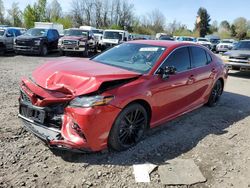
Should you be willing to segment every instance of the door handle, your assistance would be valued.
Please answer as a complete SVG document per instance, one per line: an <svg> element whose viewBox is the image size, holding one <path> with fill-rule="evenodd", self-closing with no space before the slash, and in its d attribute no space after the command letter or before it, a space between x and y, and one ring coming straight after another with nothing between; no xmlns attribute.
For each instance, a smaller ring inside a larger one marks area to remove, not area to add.
<svg viewBox="0 0 250 188"><path fill-rule="evenodd" d="M211 72L213 73L217 73L217 70L214 68L212 68Z"/></svg>
<svg viewBox="0 0 250 188"><path fill-rule="evenodd" d="M188 78L187 84L193 84L195 80L194 75L190 75Z"/></svg>

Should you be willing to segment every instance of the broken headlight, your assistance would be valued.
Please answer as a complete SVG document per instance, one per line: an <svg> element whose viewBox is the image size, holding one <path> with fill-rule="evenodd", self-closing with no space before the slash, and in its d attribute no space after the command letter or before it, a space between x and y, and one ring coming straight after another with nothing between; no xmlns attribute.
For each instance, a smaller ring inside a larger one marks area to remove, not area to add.
<svg viewBox="0 0 250 188"><path fill-rule="evenodd" d="M87 108L88 107L99 106L108 104L112 99L113 101L114 96L105 96L98 95L94 96L85 96L77 97L70 102L69 104L70 106L79 107L83 107Z"/></svg>

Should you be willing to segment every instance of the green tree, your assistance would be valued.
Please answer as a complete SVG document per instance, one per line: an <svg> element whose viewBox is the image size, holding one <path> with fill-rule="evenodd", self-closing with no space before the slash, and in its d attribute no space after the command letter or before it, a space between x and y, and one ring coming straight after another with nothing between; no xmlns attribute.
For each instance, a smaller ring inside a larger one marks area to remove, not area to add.
<svg viewBox="0 0 250 188"><path fill-rule="evenodd" d="M227 30L230 30L230 25L228 21L225 20L220 23L220 28L223 28Z"/></svg>
<svg viewBox="0 0 250 188"><path fill-rule="evenodd" d="M0 24L4 24L4 20L5 22L4 17L4 11L5 13L4 5L2 0L0 0Z"/></svg>
<svg viewBox="0 0 250 188"><path fill-rule="evenodd" d="M8 10L8 13L10 17L10 21L13 26L20 27L22 26L22 11L20 10L17 2L13 2L12 5L11 9Z"/></svg>
<svg viewBox="0 0 250 188"><path fill-rule="evenodd" d="M25 26L28 28L34 27L34 22L38 21L38 17L39 17L37 14L37 13L34 8L30 5L26 5L28 6L25 8L23 13L24 21Z"/></svg>
<svg viewBox="0 0 250 188"><path fill-rule="evenodd" d="M57 23L59 23L63 25L64 27L64 29L71 28L73 27L72 17L73 16L67 15L61 18L57 19Z"/></svg>
<svg viewBox="0 0 250 188"><path fill-rule="evenodd" d="M34 4L34 8L39 18L37 21L41 21L42 22L47 21L46 10L47 1L45 0L38 0L38 2Z"/></svg>
<svg viewBox="0 0 250 188"><path fill-rule="evenodd" d="M236 38L240 39L240 40L245 38L247 35L248 26L247 21L245 18L241 17L240 17L236 19L235 19L233 24L235 25L236 37Z"/></svg>
<svg viewBox="0 0 250 188"><path fill-rule="evenodd" d="M209 34L209 29L210 25L209 23L211 19L210 20L210 15L208 13L206 9L201 7L201 9L200 7L197 13L197 19L195 25L195 29L198 30L200 37L204 37L208 32Z"/></svg>
<svg viewBox="0 0 250 188"><path fill-rule="evenodd" d="M59 4L57 0L53 0L49 6L48 5L47 12L47 16L49 21L54 22L58 22L56 21L60 18L62 18L62 9L60 3Z"/></svg>
<svg viewBox="0 0 250 188"><path fill-rule="evenodd" d="M218 32L218 23L215 19L215 22L214 20L210 27L210 31L211 33L215 33Z"/></svg>
<svg viewBox="0 0 250 188"><path fill-rule="evenodd" d="M234 24L232 24L230 28L231 35L232 37L236 37L237 32L236 34L236 28Z"/></svg>

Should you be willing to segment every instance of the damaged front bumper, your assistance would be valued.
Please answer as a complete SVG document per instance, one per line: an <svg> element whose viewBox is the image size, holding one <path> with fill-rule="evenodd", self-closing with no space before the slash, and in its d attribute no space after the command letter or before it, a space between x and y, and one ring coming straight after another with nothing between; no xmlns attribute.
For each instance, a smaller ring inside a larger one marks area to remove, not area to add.
<svg viewBox="0 0 250 188"><path fill-rule="evenodd" d="M107 142L109 133L115 118L120 113L121 109L111 105L99 106L86 108L76 107L71 107L67 105L67 102L58 102L55 98L55 103L51 103L44 106L39 106L32 104L32 97L28 95L25 91L21 90L21 95L19 101L19 118L22 119L25 128L43 141L48 147L63 150L69 150L75 152L83 152L83 153L99 151L103 149L107 148ZM43 104L42 102L38 104Z"/></svg>
<svg viewBox="0 0 250 188"><path fill-rule="evenodd" d="M27 118L20 114L17 116L21 119L26 130L32 133L46 144L49 148L54 149L66 150L75 152L88 153L91 151L86 149L80 148L74 148L74 143L68 142L70 141L64 141L60 139L62 139L61 132L59 129L48 127L41 124L35 122Z"/></svg>

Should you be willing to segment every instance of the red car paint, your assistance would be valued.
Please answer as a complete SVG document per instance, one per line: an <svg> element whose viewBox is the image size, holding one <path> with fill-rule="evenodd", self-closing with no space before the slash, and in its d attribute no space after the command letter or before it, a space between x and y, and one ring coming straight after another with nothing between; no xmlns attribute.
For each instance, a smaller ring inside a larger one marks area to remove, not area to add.
<svg viewBox="0 0 250 188"><path fill-rule="evenodd" d="M147 44L168 47L158 60L149 73L141 75L138 73L111 66L98 63L90 60L74 59L69 58L62 61L52 62L43 65L33 72L33 81L24 78L21 83L21 88L28 96L34 106L43 107L63 102L68 102L78 96L96 92L104 82L115 80L131 79L135 79L118 87L104 91L101 95L108 96L112 95L116 97L108 105L85 108L66 106L63 113L61 133L61 138L47 141L49 145L74 149L82 149L90 151L98 151L107 147L107 142L109 133L116 118L125 106L135 101L141 101L149 106L150 112L150 127L154 127L199 107L207 102L214 84L218 79L222 79L224 84L227 77L227 73L220 59L207 49L203 47L212 57L213 61L208 65L200 68L196 68L170 76L167 80L162 79L158 74L154 74L164 59L175 49L182 46L197 46L199 45L178 42L158 41L148 41L145 40L129 42L134 43ZM79 136L72 127L77 123L85 136Z"/></svg>

